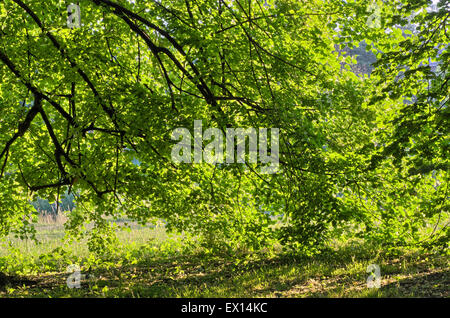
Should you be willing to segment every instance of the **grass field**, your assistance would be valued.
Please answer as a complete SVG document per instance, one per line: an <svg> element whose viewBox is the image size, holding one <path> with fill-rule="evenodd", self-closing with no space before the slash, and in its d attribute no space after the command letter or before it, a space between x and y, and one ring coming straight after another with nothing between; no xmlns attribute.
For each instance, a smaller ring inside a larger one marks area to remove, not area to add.
<svg viewBox="0 0 450 318"><path fill-rule="evenodd" d="M330 250L322 255L309 258L289 255L276 250L254 254L243 251L234 255L210 254L201 248L187 247L182 236L169 236L162 225L147 227L132 224L130 231L118 231L119 244L114 253L98 257L89 252L86 242L69 243L64 241L63 220L41 220L37 227L38 238L42 243L37 245L33 242L10 238L2 242L0 249L0 269L8 274L0 288L0 297L450 297L450 278L448 256L444 253L427 253L411 250L385 250L380 247L361 245L359 241L335 242L330 245ZM82 278L80 288L69 289L66 281L70 274L66 270L70 264L78 264L81 268L81 273L89 275ZM377 264L380 268L381 288L367 288L368 274L366 270L369 264Z"/></svg>

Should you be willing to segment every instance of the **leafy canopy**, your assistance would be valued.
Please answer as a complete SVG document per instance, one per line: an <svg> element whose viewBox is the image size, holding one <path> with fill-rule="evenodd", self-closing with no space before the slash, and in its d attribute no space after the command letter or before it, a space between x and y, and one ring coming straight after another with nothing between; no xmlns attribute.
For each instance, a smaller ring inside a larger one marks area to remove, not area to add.
<svg viewBox="0 0 450 318"><path fill-rule="evenodd" d="M448 107L448 69L447 20L449 16L447 1L442 1L439 13L428 14L425 9L413 19L420 31L405 38L397 26L412 13L429 4L425 1L378 1L379 27L370 27L366 1L314 0L255 1L189 0L160 1L80 0L82 27L66 28L67 4L63 1L5 0L0 3L0 235L6 235L11 230L25 234L33 231L28 221L37 212L28 202L38 197L56 200L67 191L75 195L78 207L69 214L67 230L77 236L84 224L93 223L92 242L103 248L110 241L103 239L112 232L104 218L126 216L143 223L164 218L169 229L201 234L206 243L221 242L228 248L238 241L256 249L277 239L293 247L314 252L333 231L355 223L359 234L392 242L418 231L410 215L432 217L441 212L447 191L431 189L432 171L439 176L440 184L448 182ZM258 173L260 164L175 164L170 157L172 145L171 134L176 127L192 128L194 120L203 120L203 127L280 127L280 173L266 176ZM363 41L378 57L377 67L370 77L355 75L350 69L355 60L341 51ZM432 55L441 62L439 73L430 73L422 63ZM413 103L404 104L402 98L414 97ZM403 229L395 239L393 228ZM436 58L437 46L445 51ZM398 174L392 171L391 164L398 166Z"/></svg>

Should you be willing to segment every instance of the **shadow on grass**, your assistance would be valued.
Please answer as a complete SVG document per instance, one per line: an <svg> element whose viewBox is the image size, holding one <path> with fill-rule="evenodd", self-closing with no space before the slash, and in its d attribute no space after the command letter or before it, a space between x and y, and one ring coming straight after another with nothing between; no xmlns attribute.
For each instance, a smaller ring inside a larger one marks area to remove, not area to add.
<svg viewBox="0 0 450 318"><path fill-rule="evenodd" d="M25 277L14 275L7 275L1 272L0 273L0 291L5 290L9 287L14 286L33 286L38 284L38 282L34 280L31 280Z"/></svg>
<svg viewBox="0 0 450 318"><path fill-rule="evenodd" d="M380 288L384 297L421 297L446 298L450 297L450 270L446 270L430 271L418 273L410 277L398 279L399 280L389 282Z"/></svg>
<svg viewBox="0 0 450 318"><path fill-rule="evenodd" d="M273 257L262 256L258 257L251 257L244 255L232 255L180 254L172 257L158 258L143 258L135 264L93 271L94 279L83 280L80 289L70 289L65 285L68 274L60 273L35 276L36 285L28 288L27 297L204 297L408 297L448 297L449 275L448 268L439 263L436 269L430 270L414 256L389 257L381 256L378 249L354 244L335 251L330 250L314 257L304 257L284 254ZM377 290L368 290L366 284L367 275L366 268L371 262L379 262L382 273L382 287ZM20 287L16 294L21 293Z"/></svg>

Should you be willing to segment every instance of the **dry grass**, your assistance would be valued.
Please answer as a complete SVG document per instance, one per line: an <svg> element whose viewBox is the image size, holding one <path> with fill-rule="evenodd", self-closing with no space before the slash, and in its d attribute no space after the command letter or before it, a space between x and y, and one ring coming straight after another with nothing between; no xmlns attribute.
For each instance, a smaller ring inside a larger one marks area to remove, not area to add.
<svg viewBox="0 0 450 318"><path fill-rule="evenodd" d="M60 214L39 214L38 217L38 224L43 225L54 225L63 226L67 220L68 219L64 214L58 213Z"/></svg>

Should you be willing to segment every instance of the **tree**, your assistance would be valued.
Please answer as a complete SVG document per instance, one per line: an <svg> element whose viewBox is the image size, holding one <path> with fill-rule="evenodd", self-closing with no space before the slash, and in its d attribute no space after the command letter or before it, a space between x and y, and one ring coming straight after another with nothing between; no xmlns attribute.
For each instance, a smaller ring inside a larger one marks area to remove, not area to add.
<svg viewBox="0 0 450 318"><path fill-rule="evenodd" d="M449 59L448 30L450 14L450 1L438 1L437 6L432 6L430 1L411 1L405 4L394 0L397 10L390 21L389 28L414 24L415 32L405 32L396 44L385 42L376 72L379 76L378 87L382 87L374 95L373 102L388 98L393 101L397 101L397 105L386 111L380 130L376 137L381 146L371 158L371 167L381 166L388 161L397 168L399 178L404 184L404 190L398 194L407 193L410 208L418 206L412 216L421 223L434 217L435 224L429 236L444 244L448 242L449 234L448 223L442 223L448 216L448 188L450 144L449 135Z"/></svg>
<svg viewBox="0 0 450 318"><path fill-rule="evenodd" d="M37 1L8 0L1 3L0 92L0 163L1 234L7 234L9 230L30 231L25 217L35 213L27 201L36 197L55 198L66 191L76 196L77 208L69 214L68 230L76 234L83 223L95 222L91 241L104 248L104 236L111 232L104 216L119 217L125 215L143 223L159 218L166 220L168 228L203 234L206 241L220 241L227 246L239 242L257 248L276 237L298 249L313 250L319 248L331 229L349 221L361 219L364 210L358 204L356 191L342 198L340 194L366 180L364 173L371 150L363 147L369 143L376 128L377 110L369 105L366 93L373 82L356 76L349 69L341 68L341 62L352 63L350 58L339 56L335 50L336 44L380 37L393 44L396 37L378 30L367 29L366 1L347 3L340 1L255 1L190 0L133 2L125 1L91 0L80 1L82 27L72 29L66 28L66 5ZM172 147L171 132L178 127L192 128L194 120L202 120L204 127L216 127L224 131L231 127L280 128L280 173L264 175L259 170L264 164L239 163L215 165L174 163L170 157ZM282 227L273 231L274 217L283 215ZM384 14L394 12L395 6L386 6Z"/></svg>
<svg viewBox="0 0 450 318"><path fill-rule="evenodd" d="M364 173L364 182L360 183L358 190L364 199L360 204L367 212L364 217L366 226L372 234L385 244L428 244L432 242L447 245L449 232L448 225L448 166L449 149L448 98L449 94L448 81L448 19L450 15L448 1L439 1L435 11L431 10L431 1L389 1L384 4L390 8L385 16L383 27L392 36L381 36L375 41L369 41L369 47L378 56L374 71L370 74L374 84L369 94L372 107L377 110L377 124L371 141L359 152L364 155L367 168Z"/></svg>

